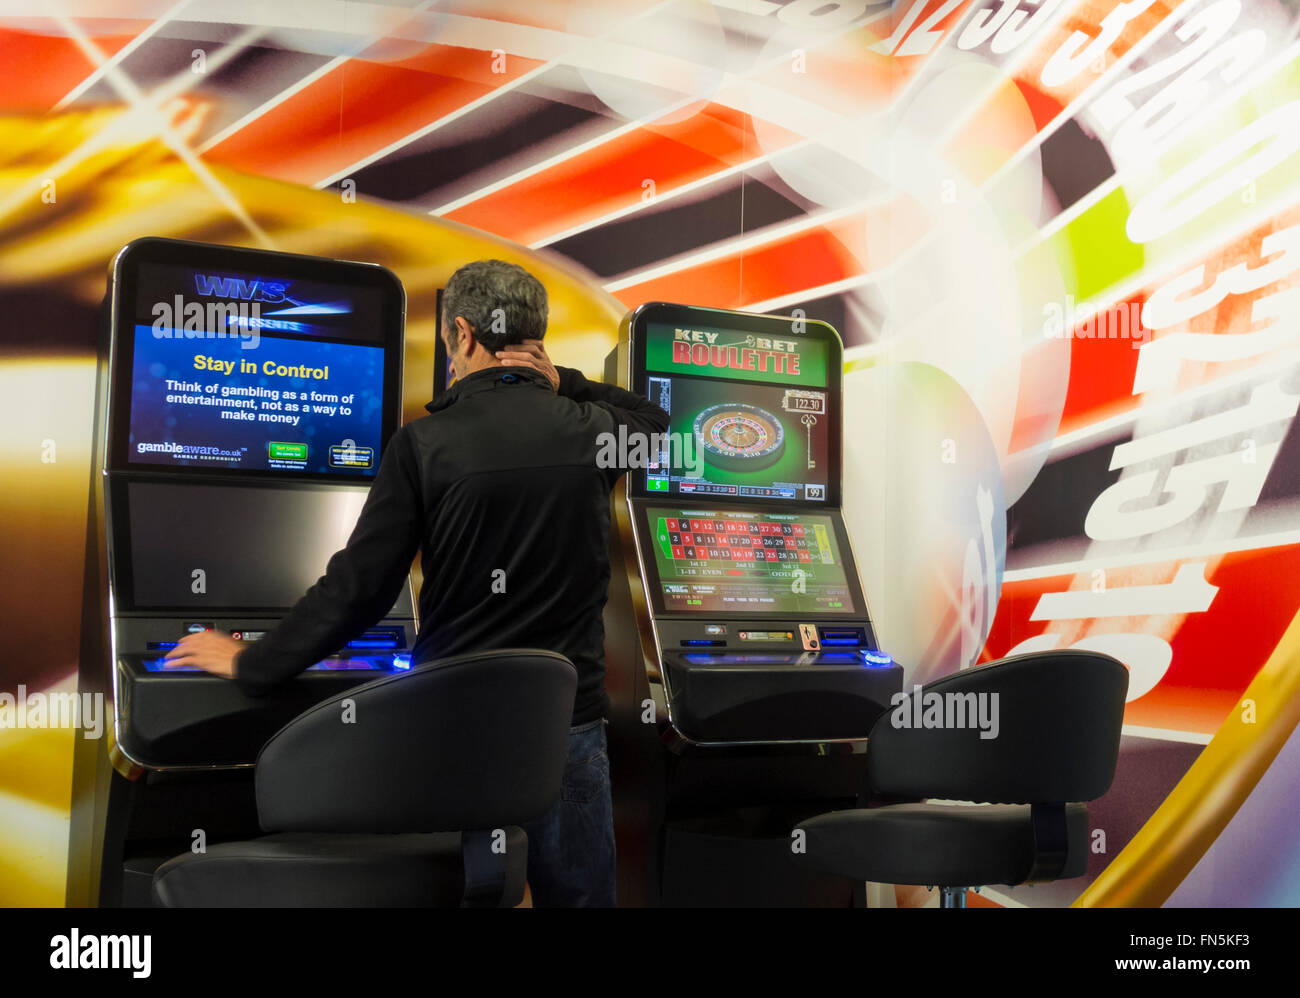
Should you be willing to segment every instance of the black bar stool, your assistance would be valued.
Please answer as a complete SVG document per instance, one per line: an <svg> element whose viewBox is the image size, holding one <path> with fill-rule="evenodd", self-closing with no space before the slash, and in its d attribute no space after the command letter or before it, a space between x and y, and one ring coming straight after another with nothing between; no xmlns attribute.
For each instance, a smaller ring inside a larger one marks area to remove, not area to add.
<svg viewBox="0 0 1300 998"><path fill-rule="evenodd" d="M821 870L862 881L942 887L942 907L965 907L966 889L995 884L1013 885L1075 877L1086 873L1089 839L1088 802L1102 796L1110 787L1115 772L1129 673L1119 661L1100 653L1066 650L1011 657L946 676L914 692L903 705L881 716L868 735L865 807L819 815L802 823L807 858ZM939 805L925 800L970 802Z"/></svg>
<svg viewBox="0 0 1300 998"><path fill-rule="evenodd" d="M576 685L576 670L564 656L539 650L500 650L452 657L418 665L409 672L373 681L320 703L290 722L268 741L258 756L255 778L259 822L268 837L213 845L203 853L178 855L160 866L153 877L154 903L168 907L283 906L515 906L523 898L528 840L519 826L542 815L559 800Z"/></svg>

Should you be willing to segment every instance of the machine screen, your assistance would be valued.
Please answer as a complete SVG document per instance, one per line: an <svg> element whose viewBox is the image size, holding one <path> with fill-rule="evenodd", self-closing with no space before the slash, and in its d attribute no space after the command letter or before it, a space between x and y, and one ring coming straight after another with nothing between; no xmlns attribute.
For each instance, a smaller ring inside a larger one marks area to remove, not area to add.
<svg viewBox="0 0 1300 998"><path fill-rule="evenodd" d="M753 335L730 328L684 328L652 321L646 328L647 397L671 415L669 432L645 473L647 492L827 502L831 424L828 397L828 348L826 342L794 335Z"/></svg>
<svg viewBox="0 0 1300 998"><path fill-rule="evenodd" d="M667 613L734 613L851 615L859 612L844 567L844 558L832 519L827 515L651 508L646 511L662 610Z"/></svg>
<svg viewBox="0 0 1300 998"><path fill-rule="evenodd" d="M143 263L134 284L129 356L130 378L129 422L122 452L126 466L195 469L367 479L376 472L384 433L385 348L382 335L383 293L379 288L320 282L215 268Z"/></svg>
<svg viewBox="0 0 1300 998"><path fill-rule="evenodd" d="M125 507L114 512L127 525L116 545L120 597L129 607L204 610L221 607L243 610L288 609L321 576L332 554L345 546L366 497L362 489L278 488L132 480L124 492ZM202 569L202 586L195 586L194 570Z"/></svg>

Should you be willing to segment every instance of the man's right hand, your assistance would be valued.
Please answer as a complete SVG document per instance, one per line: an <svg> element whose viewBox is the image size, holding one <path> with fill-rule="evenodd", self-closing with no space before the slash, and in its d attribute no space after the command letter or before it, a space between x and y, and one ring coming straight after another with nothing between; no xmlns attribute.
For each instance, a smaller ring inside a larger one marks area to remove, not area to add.
<svg viewBox="0 0 1300 998"><path fill-rule="evenodd" d="M560 380L559 373L547 354L541 340L530 339L497 352L496 357L505 366L523 366L539 371L547 377L554 391L558 391Z"/></svg>
<svg viewBox="0 0 1300 998"><path fill-rule="evenodd" d="M165 654L165 668L196 667L222 678L231 679L236 677L237 657L248 646L227 633L212 630L188 634L181 639L176 646Z"/></svg>

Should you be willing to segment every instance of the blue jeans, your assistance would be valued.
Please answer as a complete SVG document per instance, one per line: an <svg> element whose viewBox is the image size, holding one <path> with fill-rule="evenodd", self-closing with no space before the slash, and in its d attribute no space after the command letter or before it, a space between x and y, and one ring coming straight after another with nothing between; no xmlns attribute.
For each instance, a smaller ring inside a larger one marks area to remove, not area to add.
<svg viewBox="0 0 1300 998"><path fill-rule="evenodd" d="M599 720L571 728L560 802L540 818L524 826L528 839L528 880L534 907L612 907L615 902L615 849L609 769L604 720Z"/></svg>

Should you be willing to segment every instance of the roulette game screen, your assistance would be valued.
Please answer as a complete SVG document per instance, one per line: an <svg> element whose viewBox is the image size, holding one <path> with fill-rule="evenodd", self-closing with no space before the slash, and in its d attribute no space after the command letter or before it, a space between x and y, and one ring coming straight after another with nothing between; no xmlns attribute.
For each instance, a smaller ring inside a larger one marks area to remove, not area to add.
<svg viewBox="0 0 1300 998"><path fill-rule="evenodd" d="M670 430L646 471L645 486L648 493L728 496L758 499L828 501L833 428L829 414L836 411L827 384L827 343L794 335L765 335L743 330L716 328L685 329L663 323L648 324L646 396L670 414Z"/></svg>

